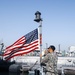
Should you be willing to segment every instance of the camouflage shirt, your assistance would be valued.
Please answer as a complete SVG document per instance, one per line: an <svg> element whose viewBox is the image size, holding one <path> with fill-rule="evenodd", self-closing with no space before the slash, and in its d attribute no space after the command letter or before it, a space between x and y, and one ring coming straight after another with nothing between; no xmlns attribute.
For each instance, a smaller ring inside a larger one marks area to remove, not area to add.
<svg viewBox="0 0 75 75"><path fill-rule="evenodd" d="M54 53L49 53L42 59L41 63L45 63L46 65L46 70L54 73L57 73L57 61L58 59L56 54Z"/></svg>

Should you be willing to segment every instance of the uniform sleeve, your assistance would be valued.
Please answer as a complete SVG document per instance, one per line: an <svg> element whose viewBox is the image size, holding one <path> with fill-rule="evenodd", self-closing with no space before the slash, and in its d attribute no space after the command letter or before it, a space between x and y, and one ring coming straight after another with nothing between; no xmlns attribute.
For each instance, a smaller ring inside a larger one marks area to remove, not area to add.
<svg viewBox="0 0 75 75"><path fill-rule="evenodd" d="M41 63L47 63L49 58L49 57L48 53L41 61Z"/></svg>
<svg viewBox="0 0 75 75"><path fill-rule="evenodd" d="M58 58L57 55L55 55L54 60L54 66L58 66L57 65Z"/></svg>

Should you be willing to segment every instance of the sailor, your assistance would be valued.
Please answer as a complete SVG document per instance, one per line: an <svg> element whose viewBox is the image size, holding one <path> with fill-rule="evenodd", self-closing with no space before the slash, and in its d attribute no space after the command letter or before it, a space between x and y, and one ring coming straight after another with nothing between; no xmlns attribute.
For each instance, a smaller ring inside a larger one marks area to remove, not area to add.
<svg viewBox="0 0 75 75"><path fill-rule="evenodd" d="M58 75L57 70L57 61L58 59L56 53L54 52L55 50L55 46L51 45L48 49L48 53L41 61L41 65L44 64L46 64L46 75Z"/></svg>

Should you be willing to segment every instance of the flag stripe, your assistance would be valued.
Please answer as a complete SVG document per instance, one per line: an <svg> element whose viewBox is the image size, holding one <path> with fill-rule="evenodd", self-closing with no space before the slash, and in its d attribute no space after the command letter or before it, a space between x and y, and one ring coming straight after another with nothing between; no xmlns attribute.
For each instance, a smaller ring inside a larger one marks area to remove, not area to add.
<svg viewBox="0 0 75 75"><path fill-rule="evenodd" d="M12 53L9 55L13 54L12 55L25 52L28 52L35 48L39 48L37 47L39 46L35 47L25 50L23 49L24 50L20 50L17 52Z"/></svg>
<svg viewBox="0 0 75 75"><path fill-rule="evenodd" d="M6 59L7 61L16 56L18 56L29 53L39 48L37 47L27 52L24 52L13 55Z"/></svg>
<svg viewBox="0 0 75 75"><path fill-rule="evenodd" d="M26 44L22 47L26 46L24 47L31 47L33 45L38 43L38 40L35 41L29 44ZM9 52L10 54L10 50L11 51L17 48L20 48L22 46L14 46L14 49L13 47L7 51L6 50L5 54Z"/></svg>
<svg viewBox="0 0 75 75"><path fill-rule="evenodd" d="M23 35L19 40L18 40L12 45L15 45L20 41L25 38L24 37Z"/></svg>
<svg viewBox="0 0 75 75"><path fill-rule="evenodd" d="M16 49L18 50L13 50L8 53L4 54L5 55L3 56L8 55L13 51L16 51L14 53L18 51L19 52L25 50L27 51L28 50L38 46L38 44L36 44L28 48L24 46L20 49L22 50L18 49L20 50Z"/></svg>
<svg viewBox="0 0 75 75"><path fill-rule="evenodd" d="M10 47L17 45L15 44L19 44L18 41L22 42L21 41L21 40L23 37L24 42L25 40L24 41L25 37L24 36L18 40L12 45L7 47L6 49L12 48Z"/></svg>
<svg viewBox="0 0 75 75"><path fill-rule="evenodd" d="M28 50L25 50L21 51L21 50L18 52L8 55L6 56L10 56L21 53L25 53L26 55L26 53L31 51L32 50L36 49L37 48L38 50L38 47L35 47Z"/></svg>

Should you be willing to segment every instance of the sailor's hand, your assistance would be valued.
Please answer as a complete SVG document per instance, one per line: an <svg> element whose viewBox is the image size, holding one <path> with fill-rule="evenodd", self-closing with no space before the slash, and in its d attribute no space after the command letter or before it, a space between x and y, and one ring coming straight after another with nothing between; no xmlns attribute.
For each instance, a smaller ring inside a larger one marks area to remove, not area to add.
<svg viewBox="0 0 75 75"><path fill-rule="evenodd" d="M42 57L42 54L40 54L40 57Z"/></svg>

